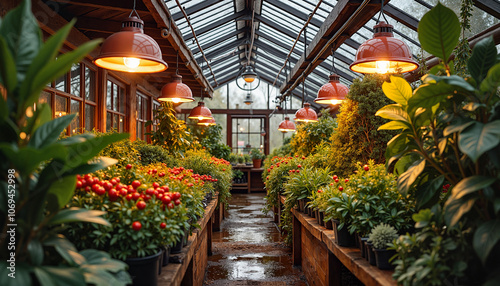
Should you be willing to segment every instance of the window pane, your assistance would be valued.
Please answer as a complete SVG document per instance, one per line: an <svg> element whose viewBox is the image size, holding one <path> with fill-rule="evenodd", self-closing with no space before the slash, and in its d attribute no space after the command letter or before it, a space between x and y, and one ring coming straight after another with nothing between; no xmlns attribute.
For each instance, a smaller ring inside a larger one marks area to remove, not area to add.
<svg viewBox="0 0 500 286"><path fill-rule="evenodd" d="M141 115L142 109L142 101L140 96L137 96L137 119L141 119L142 117L142 113Z"/></svg>
<svg viewBox="0 0 500 286"><path fill-rule="evenodd" d="M123 116L119 116L119 132L125 132L125 128L124 127L125 122L123 121L125 121Z"/></svg>
<svg viewBox="0 0 500 286"><path fill-rule="evenodd" d="M82 103L76 100L71 100L71 111L72 115L74 112L76 115L71 124L71 131L72 135L74 133L80 132L80 104Z"/></svg>
<svg viewBox="0 0 500 286"><path fill-rule="evenodd" d="M137 120L136 135L137 139L143 139L142 124L142 122L138 121Z"/></svg>
<svg viewBox="0 0 500 286"><path fill-rule="evenodd" d="M118 86L115 84L113 84L113 110L118 111L119 96L118 91Z"/></svg>
<svg viewBox="0 0 500 286"><path fill-rule="evenodd" d="M80 64L73 64L70 72L71 82L70 86L71 88L70 93L76 96L81 96L80 91Z"/></svg>
<svg viewBox="0 0 500 286"><path fill-rule="evenodd" d="M112 123L112 114L108 112L107 111L106 122L106 131L109 132L112 128L111 129Z"/></svg>
<svg viewBox="0 0 500 286"><path fill-rule="evenodd" d="M106 108L111 110L112 108L112 96L113 98L112 91L112 87L113 83L112 82L108 80L107 83L106 104Z"/></svg>
<svg viewBox="0 0 500 286"><path fill-rule="evenodd" d="M118 121L119 119L117 114L113 114L113 127L114 129L119 131L120 132L122 131L118 129Z"/></svg>
<svg viewBox="0 0 500 286"><path fill-rule="evenodd" d="M120 105L120 110L118 110L122 113L125 113L125 89L123 88L118 89L120 90L120 94L119 98L120 102L119 101Z"/></svg>
<svg viewBox="0 0 500 286"><path fill-rule="evenodd" d="M47 103L50 107L51 101L51 93L44 91L42 91L39 98L38 102L41 104L43 103Z"/></svg>
<svg viewBox="0 0 500 286"><path fill-rule="evenodd" d="M64 75L55 80L55 87L56 89L61 91L66 92L66 74L64 74Z"/></svg>
<svg viewBox="0 0 500 286"><path fill-rule="evenodd" d="M55 117L59 117L67 115L67 98L65 97L60 96L56 95L55 115Z"/></svg>
<svg viewBox="0 0 500 286"><path fill-rule="evenodd" d="M85 95L87 100L94 101L95 103L95 96L96 90L95 92L96 82L96 78L95 71L92 70L87 67L85 67Z"/></svg>
<svg viewBox="0 0 500 286"><path fill-rule="evenodd" d="M94 127L94 121L95 111L95 107L91 105L87 104L85 106L85 129L88 131L92 131Z"/></svg>

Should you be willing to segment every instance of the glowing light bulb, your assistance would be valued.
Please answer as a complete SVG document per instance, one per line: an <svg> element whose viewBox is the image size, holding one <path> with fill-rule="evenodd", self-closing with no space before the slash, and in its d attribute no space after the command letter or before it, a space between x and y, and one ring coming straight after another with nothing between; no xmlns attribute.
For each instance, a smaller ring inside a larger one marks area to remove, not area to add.
<svg viewBox="0 0 500 286"><path fill-rule="evenodd" d="M138 67L140 63L140 59L131 57L125 57L123 58L125 66L131 69L134 69Z"/></svg>
<svg viewBox="0 0 500 286"><path fill-rule="evenodd" d="M389 71L390 63L389 61L376 61L376 65L377 73L382 74L384 74L388 72Z"/></svg>
<svg viewBox="0 0 500 286"><path fill-rule="evenodd" d="M172 98L172 102L175 103L179 103L180 102L180 98Z"/></svg>
<svg viewBox="0 0 500 286"><path fill-rule="evenodd" d="M254 77L246 76L248 77L244 77L245 82L250 83L252 83L255 79L255 77Z"/></svg>
<svg viewBox="0 0 500 286"><path fill-rule="evenodd" d="M203 120L204 119L203 116L199 115L201 116L198 116L198 120Z"/></svg>
<svg viewBox="0 0 500 286"><path fill-rule="evenodd" d="M335 105L343 103L342 102L342 100L334 99L333 98L330 102L330 104Z"/></svg>

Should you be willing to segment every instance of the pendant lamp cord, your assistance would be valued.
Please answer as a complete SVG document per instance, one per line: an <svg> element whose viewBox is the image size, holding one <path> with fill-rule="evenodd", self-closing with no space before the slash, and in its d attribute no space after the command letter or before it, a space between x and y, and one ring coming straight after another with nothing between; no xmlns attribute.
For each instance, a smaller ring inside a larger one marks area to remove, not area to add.
<svg viewBox="0 0 500 286"><path fill-rule="evenodd" d="M337 71L334 64L335 56L334 57L335 53L333 46L332 48L332 65L330 71L330 75L336 74L337 72Z"/></svg>
<svg viewBox="0 0 500 286"><path fill-rule="evenodd" d="M134 12L136 12L134 13L138 16L136 17L140 19L140 17L137 11L136 10L136 0L134 0L133 4L133 8L130 14L129 13L129 18L131 17Z"/></svg>
<svg viewBox="0 0 500 286"><path fill-rule="evenodd" d="M179 53L177 50L176 59L176 75L179 75L178 64Z"/></svg>
<svg viewBox="0 0 500 286"><path fill-rule="evenodd" d="M303 81L302 96L302 107L304 107L305 95L305 77L303 77Z"/></svg>
<svg viewBox="0 0 500 286"><path fill-rule="evenodd" d="M384 1L386 0L381 0L381 9L376 23L378 24L380 19L381 14L383 18L386 22L387 24L388 22L388 21L383 11L384 5Z"/></svg>

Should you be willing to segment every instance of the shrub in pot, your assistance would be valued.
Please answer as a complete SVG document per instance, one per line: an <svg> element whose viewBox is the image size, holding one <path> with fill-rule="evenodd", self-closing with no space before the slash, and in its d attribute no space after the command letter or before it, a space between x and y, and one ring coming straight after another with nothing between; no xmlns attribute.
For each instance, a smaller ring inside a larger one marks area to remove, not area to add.
<svg viewBox="0 0 500 286"><path fill-rule="evenodd" d="M260 168L261 166L262 160L265 159L266 155L262 152L262 150L256 148L252 148L251 153L251 155L250 153L252 159L254 168Z"/></svg>
<svg viewBox="0 0 500 286"><path fill-rule="evenodd" d="M82 222L104 225L110 224L100 216L105 212L64 207L72 196L76 182L76 174L92 172L117 162L111 158L94 158L105 145L129 136L125 134L116 134L97 139L92 135L80 135L59 139L61 134L74 118L74 114L53 119L50 105L37 103L40 93L47 84L68 72L73 63L77 63L99 44L100 40L87 42L75 50L62 55L57 55L73 25L73 21L54 34L44 43L36 19L31 12L31 1L25 0L16 8L8 12L0 22L0 57L2 62L0 72L0 169L3 175L0 185L0 200L5 203L0 210L0 227L2 231L0 245L0 285L84 285L88 284L103 285L126 285L131 279L125 271L126 264L110 258L106 252L92 250L78 251L70 240L61 234L61 225ZM7 207L15 211L15 216L10 216ZM11 242L11 238L15 238L15 246Z"/></svg>
<svg viewBox="0 0 500 286"><path fill-rule="evenodd" d="M377 267L381 269L392 269L395 267L389 263L389 259L395 254L395 251L387 249L398 236L396 229L392 226L387 224L381 223L372 229L369 235L369 240L373 246L375 252L376 260Z"/></svg>

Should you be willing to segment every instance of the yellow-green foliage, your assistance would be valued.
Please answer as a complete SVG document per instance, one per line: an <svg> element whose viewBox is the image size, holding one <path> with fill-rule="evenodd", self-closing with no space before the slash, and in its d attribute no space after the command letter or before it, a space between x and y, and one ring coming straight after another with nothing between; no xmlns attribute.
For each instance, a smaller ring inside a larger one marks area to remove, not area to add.
<svg viewBox="0 0 500 286"><path fill-rule="evenodd" d="M324 142L329 142L332 134L336 126L336 122L330 115L325 108L321 113L318 122L302 123L297 125L296 131L293 135L290 143L293 153L297 154L301 156L308 156L316 152L319 145Z"/></svg>
<svg viewBox="0 0 500 286"><path fill-rule="evenodd" d="M337 119L338 125L330 139L331 143L331 149L329 160L331 163L331 169L337 171L339 176L347 176L353 172L356 168L356 162L366 162L371 158L377 163L385 163L385 156L384 158L387 142L395 135L394 131L377 131L377 128L388 121L374 115L383 106L393 103L391 100L385 97L381 87L384 80L382 76L376 75L365 75L363 79L355 79L347 96L347 100L342 104Z"/></svg>

